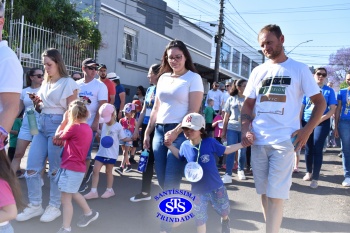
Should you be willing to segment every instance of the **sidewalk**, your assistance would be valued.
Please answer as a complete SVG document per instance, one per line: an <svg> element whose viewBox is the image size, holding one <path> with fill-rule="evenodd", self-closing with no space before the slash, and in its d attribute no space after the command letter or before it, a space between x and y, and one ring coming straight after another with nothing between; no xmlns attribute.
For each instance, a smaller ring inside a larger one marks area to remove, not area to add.
<svg viewBox="0 0 350 233"><path fill-rule="evenodd" d="M341 183L344 179L341 159L337 156L339 148L329 148L325 154L318 189L312 189L308 187L309 183L302 180L305 170L304 155L301 155L300 172L293 175L293 183L289 200L285 202L284 217L280 233L305 232L350 232L350 188L341 187ZM88 201L92 208L100 212L100 218L84 229L75 226L81 211L75 204L74 214L72 224L72 232L101 233L150 233L159 232L159 222L156 218L159 203L154 200L143 202L133 203L129 201L130 197L140 192L141 182L141 174L135 171L125 174L122 178L115 173L114 188L116 196L109 199L97 199ZM247 180L239 181L235 171L233 185L226 185L231 203L231 232L264 232L264 221L260 205L260 197L256 194L252 176L247 176ZM41 223L37 217L26 222L11 221L16 232L39 232L56 233L62 224L62 217L50 223ZM217 233L221 232L220 218L210 206L207 227L207 233ZM193 219L174 229L173 233L192 233L196 231ZM49 182L45 176L45 184L43 188L43 208L48 204ZM100 195L104 192L106 183L105 176L101 173L98 191ZM155 178L152 187L152 196L157 195L160 191ZM180 189L190 190L190 184L184 179ZM25 199L27 191L25 180L20 180ZM26 159L24 159L22 164L24 168ZM133 165L133 169L137 170L137 165Z"/></svg>

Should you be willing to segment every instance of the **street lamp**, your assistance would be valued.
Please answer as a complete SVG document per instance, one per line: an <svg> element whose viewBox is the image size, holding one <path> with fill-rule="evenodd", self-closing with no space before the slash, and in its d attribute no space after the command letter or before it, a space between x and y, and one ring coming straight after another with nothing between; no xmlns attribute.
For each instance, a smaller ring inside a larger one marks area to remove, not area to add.
<svg viewBox="0 0 350 233"><path fill-rule="evenodd" d="M287 55L292 52L292 51L298 47L302 44L304 44L312 41L314 40L309 40L302 42L297 45L287 53Z"/></svg>

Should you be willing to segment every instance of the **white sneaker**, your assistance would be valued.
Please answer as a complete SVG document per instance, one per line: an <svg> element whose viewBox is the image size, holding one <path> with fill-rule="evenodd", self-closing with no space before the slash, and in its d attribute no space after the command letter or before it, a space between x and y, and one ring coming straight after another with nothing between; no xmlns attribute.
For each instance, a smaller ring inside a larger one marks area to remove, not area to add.
<svg viewBox="0 0 350 233"><path fill-rule="evenodd" d="M49 205L45 210L44 214L41 216L40 221L43 222L50 222L54 220L61 215L61 213L60 209L57 208Z"/></svg>
<svg viewBox="0 0 350 233"><path fill-rule="evenodd" d="M232 182L232 177L226 173L222 178L223 183L226 184L231 184Z"/></svg>
<svg viewBox="0 0 350 233"><path fill-rule="evenodd" d="M22 213L19 213L16 218L17 221L26 221L34 217L36 217L42 215L44 211L41 205L37 206L35 206L30 203L29 202L28 207L25 208Z"/></svg>
<svg viewBox="0 0 350 233"><path fill-rule="evenodd" d="M239 180L246 180L246 177L243 170L239 170L241 171L237 171L238 176Z"/></svg>
<svg viewBox="0 0 350 233"><path fill-rule="evenodd" d="M345 179L342 183L342 186L346 187L350 187L350 178L348 177L346 178Z"/></svg>

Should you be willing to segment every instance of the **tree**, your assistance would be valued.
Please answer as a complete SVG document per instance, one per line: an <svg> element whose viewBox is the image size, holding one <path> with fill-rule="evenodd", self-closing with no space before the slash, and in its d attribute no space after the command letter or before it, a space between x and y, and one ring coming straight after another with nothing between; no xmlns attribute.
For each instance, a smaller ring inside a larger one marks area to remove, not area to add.
<svg viewBox="0 0 350 233"><path fill-rule="evenodd" d="M327 69L329 80L334 82L341 83L345 80L346 73L350 70L350 48L343 48L338 50L337 51L337 52L330 55L329 60L329 65L326 67Z"/></svg>
<svg viewBox="0 0 350 233"><path fill-rule="evenodd" d="M41 25L52 30L57 33L62 34L62 33L71 36L76 36L87 43L91 43L95 49L99 49L102 39L102 37L99 31L96 27L96 23L87 17L84 17L82 12L76 11L76 4L71 4L69 0L15 0L14 3L13 15L14 19L19 19L23 15L26 20L37 25ZM11 6L11 0L6 0L6 6Z"/></svg>

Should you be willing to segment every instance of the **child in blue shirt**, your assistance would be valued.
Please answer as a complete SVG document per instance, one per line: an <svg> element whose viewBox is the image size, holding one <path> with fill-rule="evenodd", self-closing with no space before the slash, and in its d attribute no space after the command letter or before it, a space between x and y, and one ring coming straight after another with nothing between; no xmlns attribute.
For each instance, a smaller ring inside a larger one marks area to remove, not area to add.
<svg viewBox="0 0 350 233"><path fill-rule="evenodd" d="M214 139L215 138L208 137L205 131L205 119L199 113L190 113L183 118L182 126L185 136L188 140L184 141L179 149L172 145L168 146L168 147L175 156L180 159L186 159L189 164L198 163L202 169L198 173L192 170L192 175L194 179L192 183L192 192L196 197L194 201L194 213L196 221L197 232L206 232L206 222L208 218L207 213L207 207L210 202L216 211L222 217L222 233L230 233L229 220L230 206L227 191L221 179L216 166L216 161L214 155L220 155L232 153L244 147L239 143L228 146L224 146ZM254 136L250 133L248 137L252 144ZM191 174L187 174L185 167L185 176L189 179ZM201 173L202 173L202 177L198 180Z"/></svg>

